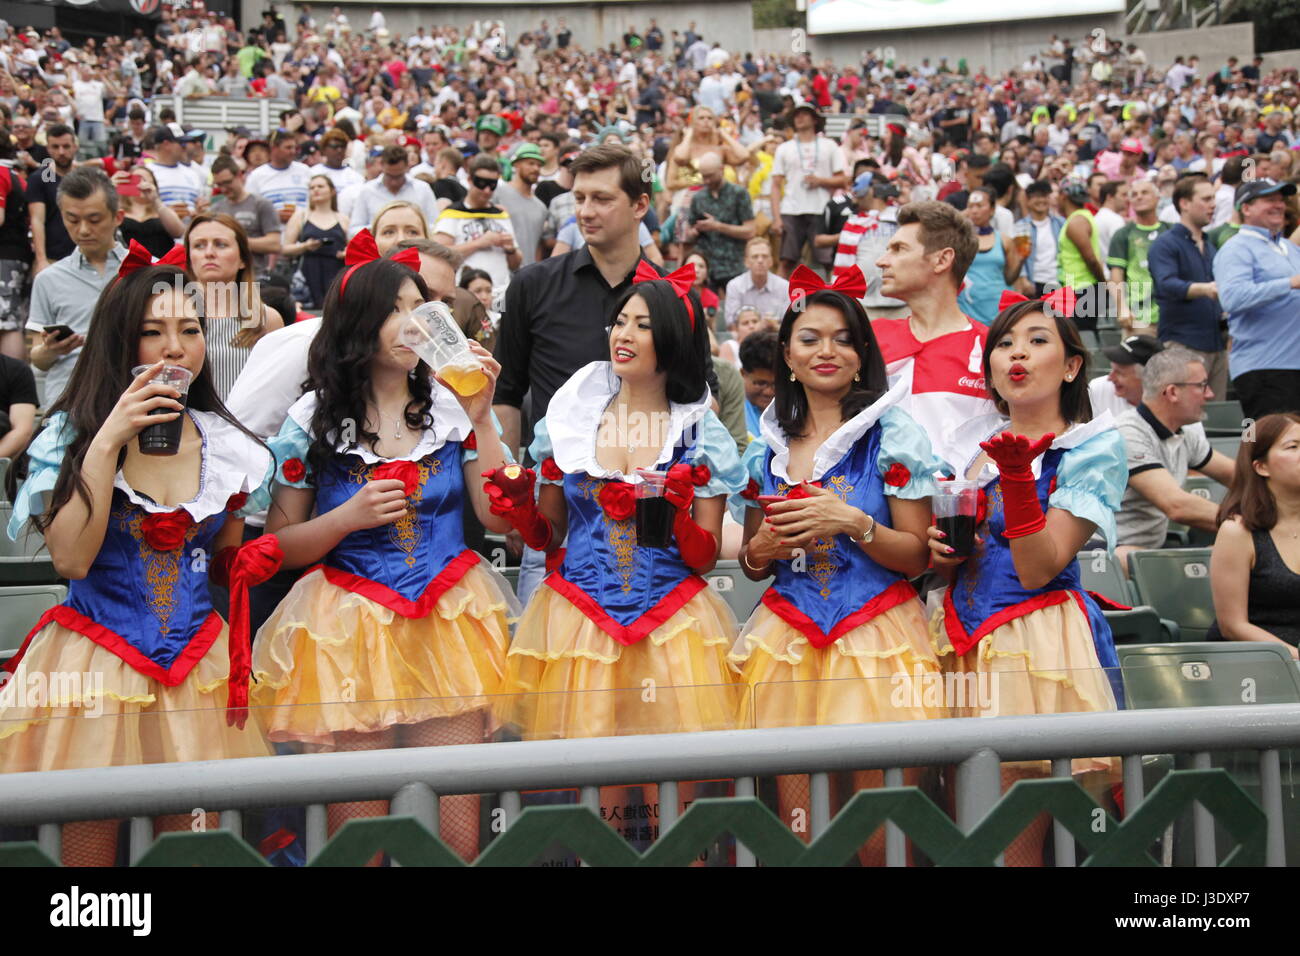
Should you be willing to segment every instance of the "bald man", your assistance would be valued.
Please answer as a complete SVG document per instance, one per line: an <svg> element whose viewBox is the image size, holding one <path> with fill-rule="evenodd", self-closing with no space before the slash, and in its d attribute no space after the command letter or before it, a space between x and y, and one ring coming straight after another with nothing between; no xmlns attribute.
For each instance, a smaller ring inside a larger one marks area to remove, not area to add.
<svg viewBox="0 0 1300 956"><path fill-rule="evenodd" d="M745 271L744 258L745 243L755 235L755 220L748 191L742 187L725 179L721 158L716 153L706 153L697 163L704 187L696 192L689 209L688 220L697 233L693 251L701 253L708 263L709 283L715 292L724 290L728 282Z"/></svg>

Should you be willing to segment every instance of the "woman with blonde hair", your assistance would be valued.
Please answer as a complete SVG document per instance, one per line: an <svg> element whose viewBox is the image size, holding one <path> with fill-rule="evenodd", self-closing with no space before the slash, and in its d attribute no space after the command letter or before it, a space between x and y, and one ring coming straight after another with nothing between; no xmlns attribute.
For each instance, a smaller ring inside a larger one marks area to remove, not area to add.
<svg viewBox="0 0 1300 956"><path fill-rule="evenodd" d="M370 225L370 230L375 239L380 255L384 255L399 242L409 239L431 239L427 220L419 206L409 201L400 200L386 204L375 215Z"/></svg>
<svg viewBox="0 0 1300 956"><path fill-rule="evenodd" d="M331 179L323 173L311 177L308 184L308 208L297 210L287 224L282 239L282 253L287 256L302 256L300 269L309 291L312 307L323 307L325 296L336 275L343 267L349 222L348 216L338 212L337 192Z"/></svg>
<svg viewBox="0 0 1300 956"><path fill-rule="evenodd" d="M201 289L206 327L207 357L218 396L225 401L254 344L265 334L283 326L283 320L277 311L263 304L253 268L253 259L246 232L237 220L225 213L195 214L184 235L187 279L198 283Z"/></svg>

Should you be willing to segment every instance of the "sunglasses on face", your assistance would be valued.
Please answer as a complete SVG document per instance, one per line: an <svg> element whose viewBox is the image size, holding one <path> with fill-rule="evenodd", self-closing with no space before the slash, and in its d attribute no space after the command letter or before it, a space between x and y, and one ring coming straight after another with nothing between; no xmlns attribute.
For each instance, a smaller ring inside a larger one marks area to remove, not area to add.
<svg viewBox="0 0 1300 956"><path fill-rule="evenodd" d="M490 191L495 189L499 181L497 178L489 177L484 177L475 175L471 177L472 184L478 189L486 191Z"/></svg>

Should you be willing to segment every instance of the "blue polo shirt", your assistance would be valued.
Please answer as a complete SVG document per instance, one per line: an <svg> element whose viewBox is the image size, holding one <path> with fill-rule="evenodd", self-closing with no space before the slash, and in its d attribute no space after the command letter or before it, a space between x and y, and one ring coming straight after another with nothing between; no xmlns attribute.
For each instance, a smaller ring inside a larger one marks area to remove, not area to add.
<svg viewBox="0 0 1300 956"><path fill-rule="evenodd" d="M1228 321L1233 344L1229 357L1230 374L1233 378L1257 370L1300 370L1300 290L1291 289L1290 278L1300 272L1300 250L1283 235L1272 236L1262 227L1243 225L1236 236L1226 242L1213 263L1222 305L1229 312Z"/></svg>
<svg viewBox="0 0 1300 956"><path fill-rule="evenodd" d="M1217 298L1203 297L1189 300L1185 297L1191 283L1215 282L1214 266L1216 253L1212 242L1203 234L1203 251L1197 247L1189 229L1179 222L1153 241L1149 249L1148 264L1154 285L1154 297L1159 309L1157 333L1162 343L1175 342L1201 352L1218 352L1225 348L1219 322L1224 307Z"/></svg>

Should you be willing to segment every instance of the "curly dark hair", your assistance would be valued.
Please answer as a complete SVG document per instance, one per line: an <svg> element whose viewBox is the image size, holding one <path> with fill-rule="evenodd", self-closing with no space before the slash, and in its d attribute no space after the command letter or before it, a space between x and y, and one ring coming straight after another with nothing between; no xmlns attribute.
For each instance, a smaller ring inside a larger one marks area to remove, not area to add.
<svg viewBox="0 0 1300 956"><path fill-rule="evenodd" d="M380 329L393 312L402 284L414 281L422 298L429 299L429 289L419 274L394 260L378 259L359 268L347 278L346 297L340 294L341 281L334 282L325 299L321 325L311 344L308 359L308 377L302 388L317 393L317 404L311 425L314 440L308 452L308 462L318 471L336 454L330 438L337 435L348 421L356 422L356 447L364 441L373 446L380 436L365 429L367 395L369 391L370 364L376 353ZM411 397L405 409L406 425L416 431L433 427L431 370L422 361L407 379Z"/></svg>
<svg viewBox="0 0 1300 956"><path fill-rule="evenodd" d="M57 513L76 493L90 509L92 498L80 472L90 444L133 379L130 371L137 366L143 322L150 311L150 303L163 288L188 294L184 270L171 266L144 267L109 284L100 296L91 319L83 354L94 357L94 361L78 361L62 396L47 409L47 418L58 412L66 412L73 437L68 448L46 513L34 517L33 524L44 533ZM260 439L238 422L220 400L206 362L191 381L185 404L191 409L214 413L260 443ZM199 322L207 334L199 296L192 297L199 303ZM116 467L120 469L127 452L125 446L119 453Z"/></svg>

